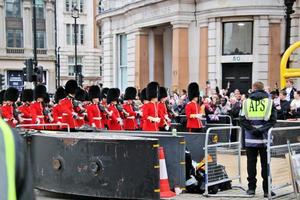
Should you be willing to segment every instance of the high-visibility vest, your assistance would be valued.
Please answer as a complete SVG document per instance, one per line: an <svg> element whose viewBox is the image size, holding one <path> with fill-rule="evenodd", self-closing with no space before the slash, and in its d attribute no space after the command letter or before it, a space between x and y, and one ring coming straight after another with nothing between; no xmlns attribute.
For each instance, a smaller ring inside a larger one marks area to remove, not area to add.
<svg viewBox="0 0 300 200"><path fill-rule="evenodd" d="M0 169L0 176L1 178L0 183L1 181L0 188L0 199L3 200L15 200L17 199L16 194L16 183L15 179L16 175L16 168L15 147L15 142L13 133L9 126L0 118L0 164L1 162Z"/></svg>
<svg viewBox="0 0 300 200"><path fill-rule="evenodd" d="M272 110L272 105L273 103L271 99L267 98L266 98L259 100L253 100L249 98L243 102L243 112L247 120L261 120L268 121L270 118Z"/></svg>

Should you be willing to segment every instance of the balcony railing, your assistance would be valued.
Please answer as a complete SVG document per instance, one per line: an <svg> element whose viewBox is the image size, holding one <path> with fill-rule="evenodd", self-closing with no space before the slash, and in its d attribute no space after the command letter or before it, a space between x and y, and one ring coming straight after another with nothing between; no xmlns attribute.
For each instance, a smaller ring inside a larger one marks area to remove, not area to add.
<svg viewBox="0 0 300 200"><path fill-rule="evenodd" d="M24 49L22 48L7 48L6 50L7 54L24 54Z"/></svg>
<svg viewBox="0 0 300 200"><path fill-rule="evenodd" d="M45 49L37 49L37 54L47 55L45 54L47 54L47 50Z"/></svg>

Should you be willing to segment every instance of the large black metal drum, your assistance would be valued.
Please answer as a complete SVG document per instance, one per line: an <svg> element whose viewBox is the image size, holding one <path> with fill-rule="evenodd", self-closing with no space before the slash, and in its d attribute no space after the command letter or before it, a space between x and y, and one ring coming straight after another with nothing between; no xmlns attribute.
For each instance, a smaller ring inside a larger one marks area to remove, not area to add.
<svg viewBox="0 0 300 200"><path fill-rule="evenodd" d="M33 134L30 148L35 178L36 187L44 190L67 194L71 194L94 197L130 199L159 199L159 163L157 151L158 140L149 138L139 138L137 137L98 133L49 133Z"/></svg>

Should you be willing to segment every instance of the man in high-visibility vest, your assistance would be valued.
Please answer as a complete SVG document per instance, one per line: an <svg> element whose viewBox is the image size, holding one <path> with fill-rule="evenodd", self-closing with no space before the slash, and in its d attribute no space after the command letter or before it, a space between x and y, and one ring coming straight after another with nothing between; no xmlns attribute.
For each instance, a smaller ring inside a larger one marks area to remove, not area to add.
<svg viewBox="0 0 300 200"><path fill-rule="evenodd" d="M26 150L25 146L21 137L16 133L0 118L0 181L0 200L30 200L34 199L33 187L31 169L28 164L28 160L26 156Z"/></svg>
<svg viewBox="0 0 300 200"><path fill-rule="evenodd" d="M257 178L256 177L257 170L256 169L257 157L259 153L261 162L261 174L263 179L263 183L264 197L268 197L268 178L267 155L267 134L269 129L275 125L277 117L275 108L272 101L264 90L264 84L261 82L255 82L252 86L252 92L248 99L244 100L240 118L242 127L245 131L245 142L247 158L248 186L247 194L251 195L255 194ZM275 195L272 191L272 196Z"/></svg>

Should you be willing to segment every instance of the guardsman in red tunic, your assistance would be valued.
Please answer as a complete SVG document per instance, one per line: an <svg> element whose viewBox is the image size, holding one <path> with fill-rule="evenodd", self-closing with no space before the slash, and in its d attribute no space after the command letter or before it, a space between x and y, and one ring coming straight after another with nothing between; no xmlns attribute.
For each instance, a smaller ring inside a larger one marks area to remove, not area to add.
<svg viewBox="0 0 300 200"><path fill-rule="evenodd" d="M75 105L74 106L74 111L78 114L78 118L74 121L76 121L76 125L79 129L79 127L83 127L86 123L87 114L87 110L85 106L85 101L87 101L88 97L88 95L85 90L81 89L83 88L78 88L76 91L75 95L75 99L74 104L77 104Z"/></svg>
<svg viewBox="0 0 300 200"><path fill-rule="evenodd" d="M136 88L132 87L128 87L127 89L126 87L124 98L123 108L126 114L124 116L124 129L127 130L135 130L138 128L137 125L136 116L137 118L137 112L134 111L133 106L133 100L137 99L136 98L137 92Z"/></svg>
<svg viewBox="0 0 300 200"><path fill-rule="evenodd" d="M87 115L89 123L89 125L97 129L103 129L104 127L104 125L102 123L101 112L99 108L100 96L100 90L99 86L95 85L92 85L89 89L88 94L89 98L91 101L92 102L88 105L87 106Z"/></svg>
<svg viewBox="0 0 300 200"><path fill-rule="evenodd" d="M140 117L141 115L139 129L142 130L144 121L143 118L143 109L146 104L149 103L149 102L146 95L146 88L145 88L141 91L140 95L140 99L142 104L140 107Z"/></svg>
<svg viewBox="0 0 300 200"><path fill-rule="evenodd" d="M2 115L2 107L5 102L4 99L4 95L6 90L2 90L0 93L0 118Z"/></svg>
<svg viewBox="0 0 300 200"><path fill-rule="evenodd" d="M193 82L194 83L190 83L188 87L188 97L190 101L186 106L185 109L187 120L187 129L191 132L201 132L203 126L201 120L202 115L201 108L198 101L199 101L199 97L200 93L199 91L199 87L197 83Z"/></svg>
<svg viewBox="0 0 300 200"><path fill-rule="evenodd" d="M110 88L107 95L108 111L109 111L111 115L109 116L108 125L108 129L111 130L123 130L123 120L120 115L120 113L117 108L116 106L118 102L119 94L118 90L115 88Z"/></svg>
<svg viewBox="0 0 300 200"><path fill-rule="evenodd" d="M59 103L60 100L65 98L66 97L65 90L63 87L59 87L56 91L54 98L55 104L52 109L53 123L57 124L61 124L62 122L63 109ZM60 130L68 127L59 126L55 126L54 129L56 130Z"/></svg>
<svg viewBox="0 0 300 200"><path fill-rule="evenodd" d="M67 95L67 97L61 100L60 100L59 104L63 110L62 117L62 123L65 123L69 125L71 131L75 131L76 125L76 121L74 121L78 118L78 114L74 111L74 99L76 91L76 90L78 87L78 85L76 81L74 80L68 80L66 84L65 85L65 91Z"/></svg>
<svg viewBox="0 0 300 200"><path fill-rule="evenodd" d="M158 101L159 99L158 108L158 114L160 119L159 128L160 131L169 131L171 123L171 120L170 120L166 105L167 96L168 96L166 88L162 87L160 87L159 90Z"/></svg>
<svg viewBox="0 0 300 200"><path fill-rule="evenodd" d="M159 84L156 82L150 82L147 86L146 92L149 103L145 104L143 107L143 126L142 130L145 131L158 131L159 129L159 127L160 119L158 115L158 104L157 106L158 98Z"/></svg>
<svg viewBox="0 0 300 200"><path fill-rule="evenodd" d="M19 113L20 111L21 119L20 124L32 124L34 123L32 118L31 103L34 100L33 91L32 89L26 89L22 91L21 97L22 105L18 107ZM32 128L30 127L23 127L26 128Z"/></svg>
<svg viewBox="0 0 300 200"><path fill-rule="evenodd" d="M32 112L32 119L33 124L45 124L45 118L44 113L43 102L46 96L47 91L45 86L43 85L37 85L34 90L34 95L35 101L32 102L30 106L30 108ZM34 129L41 130L45 128L42 126L37 126L35 127L31 127Z"/></svg>
<svg viewBox="0 0 300 200"><path fill-rule="evenodd" d="M19 95L19 91L15 88L11 87L5 91L4 98L5 102L3 106L2 107L2 118L12 127L16 127L16 126L18 122L14 115L14 104L18 99Z"/></svg>
<svg viewBox="0 0 300 200"><path fill-rule="evenodd" d="M101 110L102 123L105 128L108 128L108 119L109 117L107 101L107 95L109 88L103 88L101 92L101 94L100 98L101 102L99 104L100 112Z"/></svg>

